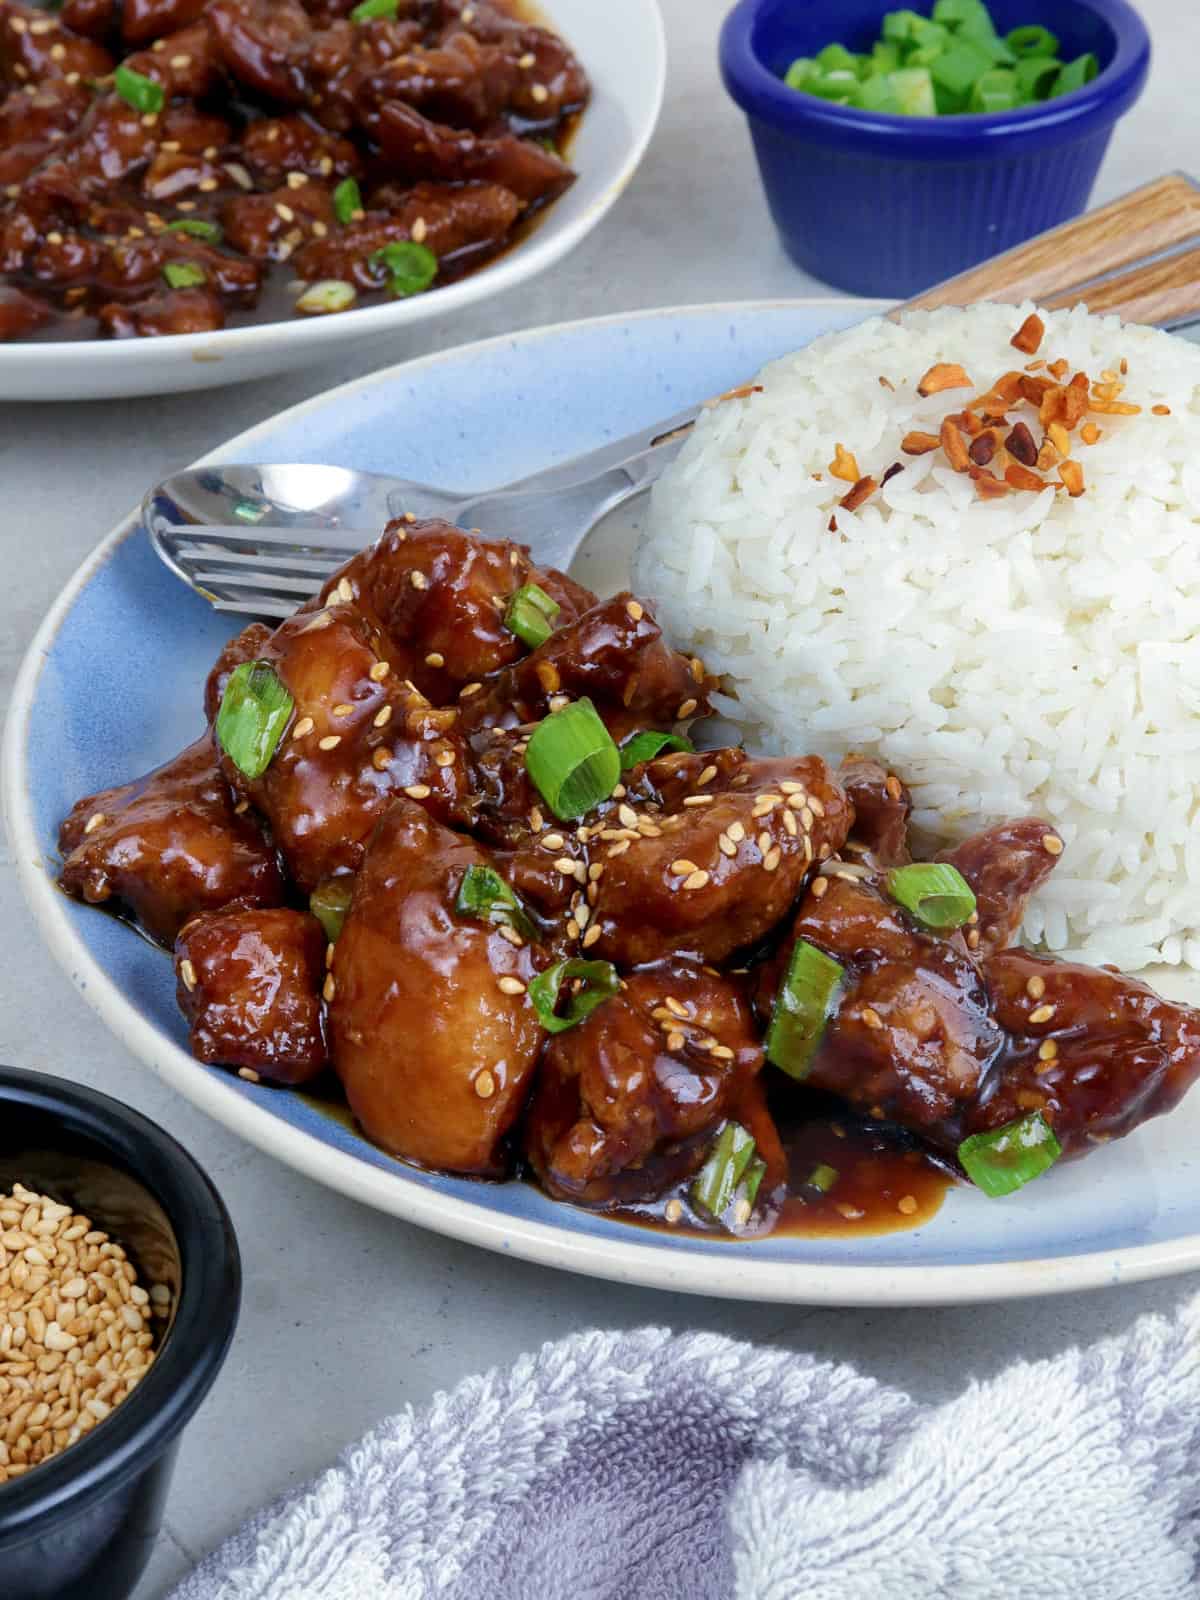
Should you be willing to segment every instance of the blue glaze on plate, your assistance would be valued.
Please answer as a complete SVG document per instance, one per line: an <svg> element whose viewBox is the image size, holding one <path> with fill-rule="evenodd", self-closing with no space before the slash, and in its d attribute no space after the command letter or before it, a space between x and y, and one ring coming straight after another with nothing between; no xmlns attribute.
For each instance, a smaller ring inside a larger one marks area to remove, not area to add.
<svg viewBox="0 0 1200 1600"><path fill-rule="evenodd" d="M236 620L217 616L165 571L139 532L126 525L69 590L22 669L6 740L5 801L27 893L44 934L87 998L132 1048L211 1114L303 1171L377 1206L459 1237L573 1269L710 1293L810 1302L909 1303L1040 1293L1173 1270L1200 1263L1200 1195L1193 1178L1196 1115L1188 1108L1000 1203L966 1190L951 1192L937 1218L916 1232L839 1240L780 1237L740 1245L649 1233L550 1201L526 1184L486 1185L416 1171L394 1161L294 1094L249 1084L190 1059L168 958L114 919L67 900L52 889L57 825L80 795L136 775L169 757L201 731L203 678ZM861 303L829 301L698 308L540 330L391 369L288 412L224 447L212 459L315 460L482 488L592 447L747 379L764 362L863 316ZM803 747L803 716L798 708L796 745Z"/></svg>

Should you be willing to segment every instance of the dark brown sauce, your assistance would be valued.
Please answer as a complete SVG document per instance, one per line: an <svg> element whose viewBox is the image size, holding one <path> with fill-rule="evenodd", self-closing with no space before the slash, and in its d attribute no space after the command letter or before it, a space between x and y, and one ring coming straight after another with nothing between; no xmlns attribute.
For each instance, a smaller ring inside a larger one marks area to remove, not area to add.
<svg viewBox="0 0 1200 1600"><path fill-rule="evenodd" d="M898 1130L823 1115L779 1127L789 1159L788 1193L736 1234L709 1224L690 1207L687 1182L647 1204L605 1211L607 1217L644 1229L736 1243L765 1237L846 1238L913 1230L934 1218L955 1180L952 1174ZM294 1093L314 1111L361 1138L366 1138L340 1093L335 1079L330 1077ZM839 1176L827 1194L809 1183L811 1176L821 1165L834 1168ZM683 1208L678 1220L667 1221L673 1200Z"/></svg>
<svg viewBox="0 0 1200 1600"><path fill-rule="evenodd" d="M733 1241L775 1236L818 1238L876 1235L918 1228L936 1215L954 1178L898 1131L823 1116L780 1125L780 1133L790 1164L786 1195L776 1199L737 1233L711 1227L691 1206L686 1182L649 1204L609 1213L637 1226L663 1232ZM833 1168L838 1176L827 1193L808 1180L819 1167Z"/></svg>

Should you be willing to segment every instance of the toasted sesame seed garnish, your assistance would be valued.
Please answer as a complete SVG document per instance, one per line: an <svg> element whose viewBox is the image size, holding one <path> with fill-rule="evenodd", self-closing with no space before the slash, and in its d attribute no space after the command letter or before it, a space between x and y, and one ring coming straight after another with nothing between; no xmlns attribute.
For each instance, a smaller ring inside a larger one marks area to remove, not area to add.
<svg viewBox="0 0 1200 1600"><path fill-rule="evenodd" d="M444 656L439 652L434 651L427 654L425 658L425 664L430 667L436 669L441 669L444 665Z"/></svg>
<svg viewBox="0 0 1200 1600"><path fill-rule="evenodd" d="M47 233L46 238L47 242L53 245L61 245L64 241L64 236L57 230L53 230Z"/></svg>
<svg viewBox="0 0 1200 1600"><path fill-rule="evenodd" d="M1058 1056L1058 1045L1054 1039L1046 1039L1040 1045L1038 1051L1038 1057L1041 1062L1051 1062Z"/></svg>
<svg viewBox="0 0 1200 1600"><path fill-rule="evenodd" d="M197 977L194 965L190 959L184 958L180 961L179 968L180 977L189 993L195 989L197 982Z"/></svg>
<svg viewBox="0 0 1200 1600"><path fill-rule="evenodd" d="M815 817L820 818L824 818L825 814L825 809L821 801L815 796L809 796L809 808Z"/></svg>
<svg viewBox="0 0 1200 1600"><path fill-rule="evenodd" d="M613 789L611 794L611 798L622 800L626 798L627 794L626 785L618 783Z"/></svg>
<svg viewBox="0 0 1200 1600"><path fill-rule="evenodd" d="M545 85L539 84L533 84L530 90L531 97L536 103L541 104L545 102L549 99L549 92Z"/></svg>
<svg viewBox="0 0 1200 1600"><path fill-rule="evenodd" d="M981 943L981 935L978 928L970 928L964 937L969 949L973 950L978 949Z"/></svg>
<svg viewBox="0 0 1200 1600"><path fill-rule="evenodd" d="M765 830L758 834L756 841L757 847L764 856L772 847L773 843L772 835Z"/></svg>
<svg viewBox="0 0 1200 1600"><path fill-rule="evenodd" d="M773 846L766 854L763 861L763 869L769 873L773 872L778 868L781 858L781 850L779 846Z"/></svg>
<svg viewBox="0 0 1200 1600"><path fill-rule="evenodd" d="M375 663L371 668L368 675L371 680L375 682L381 682L389 675L390 669L390 665L387 661L381 660Z"/></svg>
<svg viewBox="0 0 1200 1600"><path fill-rule="evenodd" d="M581 929L585 928L589 923L591 916L591 912L587 905L582 900L575 908L574 915L577 922Z"/></svg>
<svg viewBox="0 0 1200 1600"><path fill-rule="evenodd" d="M1056 1008L1053 1004L1044 1004L1039 1006L1031 1012L1028 1019L1030 1024L1039 1025L1049 1021L1055 1016Z"/></svg>
<svg viewBox="0 0 1200 1600"><path fill-rule="evenodd" d="M734 1050L727 1046L714 1043L711 1047L711 1054L716 1058L722 1060L732 1060L735 1056Z"/></svg>
<svg viewBox="0 0 1200 1600"><path fill-rule="evenodd" d="M689 807L697 807L711 804L714 797L710 795L693 795L684 796L683 805Z"/></svg>
<svg viewBox="0 0 1200 1600"><path fill-rule="evenodd" d="M429 797L431 793L430 787L424 784L413 784L415 785L406 786L403 791L406 795L415 800L423 800Z"/></svg>
<svg viewBox="0 0 1200 1600"><path fill-rule="evenodd" d="M181 70L187 67L191 64L192 57L188 54L182 53L170 57L169 64L173 69ZM213 154L217 153L214 148Z"/></svg>
<svg viewBox="0 0 1200 1600"><path fill-rule="evenodd" d="M578 938L580 933L580 928L576 919L573 915L567 922L566 927L566 931L569 938L574 939Z"/></svg>
<svg viewBox="0 0 1200 1600"><path fill-rule="evenodd" d="M517 65L522 69L527 70L536 64L536 55L532 52L527 52L518 59Z"/></svg>
<svg viewBox="0 0 1200 1600"><path fill-rule="evenodd" d="M507 995L514 996L524 994L526 986L520 979L512 976L502 976L497 981L498 988Z"/></svg>
<svg viewBox="0 0 1200 1600"><path fill-rule="evenodd" d="M336 981L332 973L328 973L325 979L322 991L323 997L325 1001L330 1003L334 1000L336 993Z"/></svg>
<svg viewBox="0 0 1200 1600"><path fill-rule="evenodd" d="M689 1014L685 1006L673 996L667 996L664 1000L664 1007L674 1016L681 1019L687 1019Z"/></svg>
<svg viewBox="0 0 1200 1600"><path fill-rule="evenodd" d="M683 1214L683 1204L677 1197L673 1197L667 1201L663 1212L664 1220L669 1224L673 1225L679 1222Z"/></svg>
<svg viewBox="0 0 1200 1600"><path fill-rule="evenodd" d="M871 1029L881 1029L884 1025L882 1019L874 1008L868 1006L863 1008L860 1014L862 1022Z"/></svg>
<svg viewBox="0 0 1200 1600"><path fill-rule="evenodd" d="M585 932L582 939L582 948L589 948L600 939L602 930L599 924L592 924Z"/></svg>
<svg viewBox="0 0 1200 1600"><path fill-rule="evenodd" d="M1035 975L1026 982L1026 991L1031 998L1039 1000L1044 996L1046 989L1045 981L1040 975Z"/></svg>
<svg viewBox="0 0 1200 1600"><path fill-rule="evenodd" d="M780 783L779 788L783 795L789 797L796 795L801 795L805 793L804 786L797 782L789 780Z"/></svg>
<svg viewBox="0 0 1200 1600"><path fill-rule="evenodd" d="M712 876L707 870L699 869L689 875L682 883L682 889L691 891L700 890L707 886Z"/></svg>
<svg viewBox="0 0 1200 1600"><path fill-rule="evenodd" d="M967 920L969 925L974 926L978 924L979 920L979 914L977 908L971 912L971 913Z"/></svg>
<svg viewBox="0 0 1200 1600"><path fill-rule="evenodd" d="M550 851L561 850L565 842L563 835L555 830L541 836L538 841L539 845L543 848Z"/></svg>
<svg viewBox="0 0 1200 1600"><path fill-rule="evenodd" d="M1041 843L1046 852L1053 856L1062 854L1064 847L1063 841L1055 834L1046 834L1042 839Z"/></svg>
<svg viewBox="0 0 1200 1600"><path fill-rule="evenodd" d="M791 810L784 810L782 814L783 824L786 832L793 838L797 836L798 832L798 826L795 815Z"/></svg>
<svg viewBox="0 0 1200 1600"><path fill-rule="evenodd" d="M319 749L323 751L330 751L337 747L341 741L341 735L328 735L321 738L318 742Z"/></svg>
<svg viewBox="0 0 1200 1600"><path fill-rule="evenodd" d="M374 750L372 757L372 764L376 770L382 771L389 765L392 758L391 752L386 747L381 745Z"/></svg>
<svg viewBox="0 0 1200 1600"><path fill-rule="evenodd" d="M468 699L481 692L483 686L481 682L473 682L465 685L460 691L459 696L460 700Z"/></svg>
<svg viewBox="0 0 1200 1600"><path fill-rule="evenodd" d="M354 708L351 704L342 702L334 705L332 709L332 716L341 718L352 715Z"/></svg>
<svg viewBox="0 0 1200 1600"><path fill-rule="evenodd" d="M424 242L428 229L426 221L423 216L418 216L413 222L410 231L410 237L412 241L419 244Z"/></svg>
<svg viewBox="0 0 1200 1600"><path fill-rule="evenodd" d="M319 631L329 626L333 620L327 611L321 611L299 633L305 634L315 631Z"/></svg>
<svg viewBox="0 0 1200 1600"><path fill-rule="evenodd" d="M672 1031L667 1033L666 1042L667 1050L677 1051L683 1048L685 1044L685 1038L683 1034L677 1031Z"/></svg>
<svg viewBox="0 0 1200 1600"><path fill-rule="evenodd" d="M770 814L781 802L781 797L774 795L762 795L756 800L752 809L751 816L756 819Z"/></svg>
<svg viewBox="0 0 1200 1600"><path fill-rule="evenodd" d="M519 933L511 926L502 924L496 928L498 935L517 948L524 947L524 941Z"/></svg>
<svg viewBox="0 0 1200 1600"><path fill-rule="evenodd" d="M629 849L630 841L627 839L623 839L612 845L607 852L607 858L611 860L623 854Z"/></svg>
<svg viewBox="0 0 1200 1600"><path fill-rule="evenodd" d="M240 815L246 812L249 808L249 801L246 799L242 799L235 805L234 809L235 815Z"/></svg>
<svg viewBox="0 0 1200 1600"><path fill-rule="evenodd" d="M301 739L313 731L315 724L312 716L304 716L293 727L291 735L292 740Z"/></svg>
<svg viewBox="0 0 1200 1600"><path fill-rule="evenodd" d="M248 1067L242 1067L238 1069L238 1077L251 1083L261 1083L261 1075L253 1069Z"/></svg>
<svg viewBox="0 0 1200 1600"><path fill-rule="evenodd" d="M630 600L626 605L626 610L628 615L634 622L638 622L642 620L644 616L644 609L638 601L634 600Z"/></svg>
<svg viewBox="0 0 1200 1600"><path fill-rule="evenodd" d="M639 818L637 826L638 831L641 836L647 838L654 838L661 837L663 830L655 824L650 822L645 818Z"/></svg>
<svg viewBox="0 0 1200 1600"><path fill-rule="evenodd" d="M727 830L727 834L730 840L736 844L744 841L746 836L743 824L739 820L731 824Z"/></svg>
<svg viewBox="0 0 1200 1600"><path fill-rule="evenodd" d="M377 728L381 728L387 725L393 714L393 707L390 705L383 705L373 719L373 726Z"/></svg>
<svg viewBox="0 0 1200 1600"><path fill-rule="evenodd" d="M676 715L676 720L683 720L691 716L696 711L698 704L697 700L693 698L689 698L682 703L678 708Z"/></svg>
<svg viewBox="0 0 1200 1600"><path fill-rule="evenodd" d="M918 1203L915 1197L910 1194L906 1194L899 1199L897 1203L897 1208L902 1214L909 1215L913 1215L918 1209Z"/></svg>
<svg viewBox="0 0 1200 1600"><path fill-rule="evenodd" d="M627 804L622 803L618 808L618 818L625 828L636 828L638 821L637 813Z"/></svg>
<svg viewBox="0 0 1200 1600"><path fill-rule="evenodd" d="M476 1075L473 1084L476 1095L483 1100L489 1099L495 1094L496 1088L495 1077L489 1069L484 1069Z"/></svg>
<svg viewBox="0 0 1200 1600"><path fill-rule="evenodd" d="M836 1203L834 1209L846 1220L861 1220L865 1214L863 1210L843 1201Z"/></svg>
<svg viewBox="0 0 1200 1600"><path fill-rule="evenodd" d="M678 858L670 864L669 872L681 876L688 876L698 870L696 863L686 858Z"/></svg>
<svg viewBox="0 0 1200 1600"><path fill-rule="evenodd" d="M828 891L828 879L822 877L818 877L811 883L811 892L814 899L822 899Z"/></svg>
<svg viewBox="0 0 1200 1600"><path fill-rule="evenodd" d="M106 814L101 811L97 811L90 816L83 830L85 835L89 835L96 831L107 819Z"/></svg>
<svg viewBox="0 0 1200 1600"><path fill-rule="evenodd" d="M714 765L709 763L702 771L696 781L697 787L702 787L711 781L717 774L718 768Z"/></svg>
<svg viewBox="0 0 1200 1600"><path fill-rule="evenodd" d="M597 882L602 876L604 871L604 867L602 863L593 863L588 868L588 878L593 883Z"/></svg>

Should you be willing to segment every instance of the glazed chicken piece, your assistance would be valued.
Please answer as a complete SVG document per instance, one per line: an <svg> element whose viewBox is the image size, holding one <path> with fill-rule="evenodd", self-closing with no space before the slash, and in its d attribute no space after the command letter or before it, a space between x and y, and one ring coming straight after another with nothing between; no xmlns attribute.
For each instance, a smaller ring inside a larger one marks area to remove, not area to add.
<svg viewBox="0 0 1200 1600"><path fill-rule="evenodd" d="M202 99L217 90L223 79L222 63L212 31L203 20L156 38L153 47L127 56L125 64L131 69L162 84L168 98ZM128 23L130 9L126 6L125 15ZM225 141L210 139L211 144Z"/></svg>
<svg viewBox="0 0 1200 1600"><path fill-rule="evenodd" d="M178 1004L189 1022L191 1051L202 1062L237 1068L281 1084L301 1084L316 1076L327 1062L320 991L325 979L326 938L318 920L307 913L286 909L235 909L195 917L183 927L174 945Z"/></svg>
<svg viewBox="0 0 1200 1600"><path fill-rule="evenodd" d="M330 1023L333 1061L352 1110L368 1137L392 1153L432 1169L483 1176L502 1176L509 1164L508 1139L527 1098L545 1034L524 989L546 958L535 944L509 941L507 929L455 913L455 900L467 869L491 864L485 851L472 841L441 826L416 804L400 799L388 810L373 836L335 949Z"/></svg>
<svg viewBox="0 0 1200 1600"><path fill-rule="evenodd" d="M838 778L853 805L855 818L848 851L882 869L911 862L907 833L912 804L909 792L896 775L872 758L849 756L838 769Z"/></svg>
<svg viewBox="0 0 1200 1600"><path fill-rule="evenodd" d="M583 1022L551 1037L545 1049L527 1124L525 1149L532 1168L550 1195L590 1206L626 1204L655 1197L700 1168L718 1125L735 1112L762 1064L762 1050L749 1007L733 982L683 958L672 958L624 977L619 993L601 1003Z"/></svg>
<svg viewBox="0 0 1200 1600"><path fill-rule="evenodd" d="M45 323L51 315L50 307L43 301L18 289L0 286L0 341L15 339L26 335Z"/></svg>
<svg viewBox="0 0 1200 1600"><path fill-rule="evenodd" d="M664 756L629 774L628 797L598 840L613 840L596 860L602 871L586 939L590 953L626 967L651 962L679 950L714 964L766 937L787 914L815 865L842 846L853 815L843 790L819 757L752 760L739 749Z"/></svg>
<svg viewBox="0 0 1200 1600"><path fill-rule="evenodd" d="M315 604L322 604L337 589L351 597L384 637L392 668L440 706L460 696L466 702L479 692L480 681L526 653L527 647L503 623L504 612L511 594L527 583L538 583L560 605L563 619L573 618L594 603L595 597L563 574L533 567L526 548L508 541L476 538L440 520L410 522L402 517L390 522L380 540L347 563L328 583Z"/></svg>
<svg viewBox="0 0 1200 1600"><path fill-rule="evenodd" d="M440 43L427 47L417 43L383 64L370 81L370 97L363 108L362 121L374 137L379 133L371 113L372 105L403 103L419 108L426 115L457 127L483 130L501 118L521 74L512 56L500 47L480 43L470 32L462 31L445 36Z"/></svg>
<svg viewBox="0 0 1200 1600"><path fill-rule="evenodd" d="M142 43L175 33L200 20L208 6L208 0L121 0L120 10L121 28L124 39L131 44Z"/></svg>
<svg viewBox="0 0 1200 1600"><path fill-rule="evenodd" d="M0 103L0 183L5 187L21 181L54 150L55 146L80 123L91 102L92 94L80 80L70 84L64 77L45 79L37 85L12 91Z"/></svg>
<svg viewBox="0 0 1200 1600"><path fill-rule="evenodd" d="M168 290L131 304L112 302L102 306L97 314L100 331L106 336L114 338L151 337L206 332L225 327L225 311L220 298L208 289Z"/></svg>
<svg viewBox="0 0 1200 1600"><path fill-rule="evenodd" d="M374 101L370 85L374 75L415 46L419 47L424 33L420 22L398 16L356 21L348 17L326 19L326 25L313 34L305 57L305 73L310 86L310 110L328 129L346 133L357 129L361 113Z"/></svg>
<svg viewBox="0 0 1200 1600"><path fill-rule="evenodd" d="M19 87L46 79L77 73L81 79L101 78L112 71L114 63L108 52L93 40L73 34L53 12L4 0L0 0L0 80Z"/></svg>
<svg viewBox="0 0 1200 1600"><path fill-rule="evenodd" d="M994 1016L1007 1035L1006 1054L976 1102L964 1111L961 1129L950 1127L944 1140L995 1129L1034 1110L1042 1112L1067 1157L1083 1155L1096 1145L1128 1134L1150 1118L1171 1111L1200 1075L1200 1012L1162 999L1143 983L1107 969L1095 969L1014 949L988 955L983 967Z"/></svg>
<svg viewBox="0 0 1200 1600"><path fill-rule="evenodd" d="M242 143L242 160L262 187L278 187L285 184L288 172L301 172L312 178L322 178L334 181L359 173L361 164L356 149L349 141L312 122L301 113L287 116L261 118L246 129Z"/></svg>
<svg viewBox="0 0 1200 1600"><path fill-rule="evenodd" d="M589 698L617 742L636 731L650 729L667 730L711 713L708 695L716 683L704 673L703 664L670 648L647 606L627 592L595 605L574 620L561 613L554 619L555 630L545 643L498 674L480 695L464 708L464 723L470 729L491 725L512 726L540 721L564 695L568 699Z"/></svg>
<svg viewBox="0 0 1200 1600"><path fill-rule="evenodd" d="M296 273L306 281L332 279L351 282L361 289L381 289L387 285L387 269L371 258L388 244L407 241L416 235L444 263L496 248L507 235L520 210L517 199L508 190L494 184L475 183L458 188L420 184L405 191L381 190L371 196L372 208L362 218L303 245L294 259Z"/></svg>
<svg viewBox="0 0 1200 1600"><path fill-rule="evenodd" d="M238 812L218 766L213 739L207 734L166 765L132 783L86 797L77 803L60 829L59 846L65 860L59 883L67 893L93 904L113 902L127 908L153 938L170 947L183 924L196 915L237 902L248 906L273 907L283 900L283 885L274 853L251 818Z"/></svg>
<svg viewBox="0 0 1200 1600"><path fill-rule="evenodd" d="M978 941L968 941L985 955L1008 948L1016 942L1028 899L1047 879L1063 853L1063 839L1053 827L1035 817L1002 823L976 834L937 858L956 867L976 895Z"/></svg>
<svg viewBox="0 0 1200 1600"><path fill-rule="evenodd" d="M435 0L436 17L432 24L433 38L447 38L468 26L462 14L468 10L470 32L484 44L502 44L510 57L515 58L519 73L508 107L530 123L561 116L586 104L590 90L585 72L564 41L549 31L486 4L475 5L469 0Z"/></svg>
<svg viewBox="0 0 1200 1600"><path fill-rule="evenodd" d="M217 0L206 9L206 20L213 33L219 55L230 74L248 90L282 106L304 106L310 99L311 89L304 67L312 32L311 22L298 0Z"/></svg>
<svg viewBox="0 0 1200 1600"><path fill-rule="evenodd" d="M389 169L412 180L426 179L444 183L484 182L500 186L515 195L524 208L547 203L566 191L576 176L562 159L534 142L509 133L483 137L435 122L398 98L385 100L370 125Z"/></svg>
<svg viewBox="0 0 1200 1600"><path fill-rule="evenodd" d="M227 202L220 214L228 243L256 261L287 260L295 250L311 239L322 240L335 225L332 188L324 183L310 180L298 187L286 185L267 193L239 195Z"/></svg>
<svg viewBox="0 0 1200 1600"><path fill-rule="evenodd" d="M938 1131L976 1097L1005 1044L1001 1027L992 1017L984 978L960 934L945 937L921 931L883 889L879 881L852 868L835 868L832 876L821 876L812 884L783 947L758 973L758 1008L763 1022L768 1023L796 941L802 938L838 962L846 973L840 998L804 1080L806 1086L832 1092L868 1116L897 1123L939 1143Z"/></svg>
<svg viewBox="0 0 1200 1600"><path fill-rule="evenodd" d="M266 817L294 882L307 895L328 877L358 869L373 827L393 798L403 792L429 806L438 816L465 821L470 814L466 749L455 727L457 711L435 709L413 686L392 672L372 624L354 605L340 602L318 612L303 611L283 624L256 657L271 664L295 702L293 715L263 776L249 781L226 756L222 761L227 780Z"/></svg>

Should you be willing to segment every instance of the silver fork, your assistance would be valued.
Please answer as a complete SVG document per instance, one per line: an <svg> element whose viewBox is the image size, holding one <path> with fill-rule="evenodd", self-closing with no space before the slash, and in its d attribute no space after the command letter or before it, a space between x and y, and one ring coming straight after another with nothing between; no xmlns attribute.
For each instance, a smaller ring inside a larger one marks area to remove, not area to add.
<svg viewBox="0 0 1200 1600"><path fill-rule="evenodd" d="M315 464L215 465L178 473L153 489L143 501L142 519L154 549L175 574L219 610L285 618L320 590L329 576L353 554L376 539L386 520L408 513L420 518L435 516L494 537L513 537L530 546L536 563L566 569L588 533L607 513L650 486L676 456L699 410L699 404L642 431L496 490L471 495L402 479Z"/></svg>

